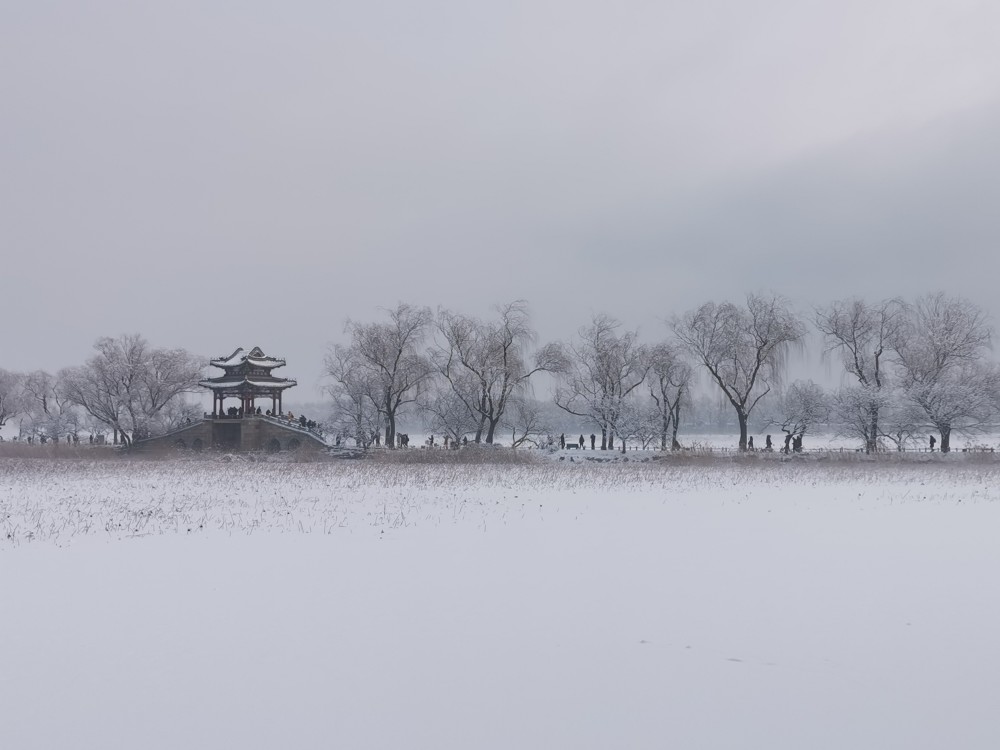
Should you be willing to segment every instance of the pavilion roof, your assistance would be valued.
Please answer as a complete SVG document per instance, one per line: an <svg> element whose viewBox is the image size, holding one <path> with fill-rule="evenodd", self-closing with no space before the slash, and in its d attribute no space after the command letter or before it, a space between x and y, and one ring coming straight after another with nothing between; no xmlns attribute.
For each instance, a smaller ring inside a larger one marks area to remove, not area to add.
<svg viewBox="0 0 1000 750"><path fill-rule="evenodd" d="M235 367L241 364L246 363L256 367L271 369L286 365L286 360L265 355L259 347L253 347L248 353L244 353L244 348L238 348L231 354L227 357L221 357L210 361L211 365L222 368L228 368Z"/></svg>
<svg viewBox="0 0 1000 750"><path fill-rule="evenodd" d="M221 390L251 391L262 392L272 392L276 390L282 390L297 385L297 381L291 379L271 377L247 377L239 375L229 375L216 378L205 379L199 382L200 386L216 391Z"/></svg>

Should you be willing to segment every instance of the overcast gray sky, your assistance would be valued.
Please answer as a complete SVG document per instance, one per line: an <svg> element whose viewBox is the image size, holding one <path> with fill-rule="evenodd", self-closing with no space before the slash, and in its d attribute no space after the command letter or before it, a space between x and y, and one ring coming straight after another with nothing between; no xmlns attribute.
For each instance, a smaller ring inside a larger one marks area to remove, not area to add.
<svg viewBox="0 0 1000 750"><path fill-rule="evenodd" d="M326 346L341 337L344 318L371 319L400 300L483 314L496 302L528 298L542 339L570 337L593 311L608 311L653 338L665 333L661 319L701 303L768 289L786 295L801 307L857 294L871 299L940 290L968 296L999 317L997 252L1000 247L1000 3L957 0L606 2L532 0L528 2L280 2L0 1L0 229L3 313L0 368L53 370L85 360L96 337L138 331L155 343L213 356L255 345L287 359L304 401L313 396Z"/></svg>

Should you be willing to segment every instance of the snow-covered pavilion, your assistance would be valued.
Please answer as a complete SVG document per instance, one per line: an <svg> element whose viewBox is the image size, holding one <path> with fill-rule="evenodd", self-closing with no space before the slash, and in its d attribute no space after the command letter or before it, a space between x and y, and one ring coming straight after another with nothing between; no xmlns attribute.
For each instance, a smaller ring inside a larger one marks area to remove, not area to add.
<svg viewBox="0 0 1000 750"><path fill-rule="evenodd" d="M186 449L200 451L209 447L229 451L265 451L324 450L328 447L322 434L312 422L294 421L290 415L285 415L282 408L282 393L296 384L296 380L274 376L272 371L285 365L285 360L265 355L258 346L246 352L240 347L227 357L210 360L211 365L224 371L222 375L200 381L199 385L213 392L213 410L198 422L191 422L166 434L138 441L133 446L135 450ZM269 399L271 408L258 414L257 402L261 399ZM239 399L239 406L225 409L225 401L232 398Z"/></svg>
<svg viewBox="0 0 1000 750"><path fill-rule="evenodd" d="M212 417L226 417L224 402L227 398L239 398L238 414L242 416L255 413L258 399L271 399L271 415L282 415L282 392L297 384L296 380L274 376L271 371L285 365L285 360L265 355L259 347L254 347L246 354L242 348L238 348L229 356L211 360L210 364L223 370L224 375L200 381L200 385L213 392Z"/></svg>

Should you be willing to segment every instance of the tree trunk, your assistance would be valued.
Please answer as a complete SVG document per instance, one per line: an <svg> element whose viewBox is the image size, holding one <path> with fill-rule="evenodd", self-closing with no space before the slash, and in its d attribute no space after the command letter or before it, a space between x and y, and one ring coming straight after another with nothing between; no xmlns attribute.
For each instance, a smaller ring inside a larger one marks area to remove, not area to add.
<svg viewBox="0 0 1000 750"><path fill-rule="evenodd" d="M484 394L481 399L480 406L480 415L474 441L477 445L482 442L483 433L487 423L486 410L486 398Z"/></svg>
<svg viewBox="0 0 1000 750"><path fill-rule="evenodd" d="M485 444L492 444L494 440L494 436L497 425L499 420L490 419L488 422L487 431L485 439Z"/></svg>
<svg viewBox="0 0 1000 750"><path fill-rule="evenodd" d="M680 401L679 395L678 398L673 408L671 446L671 450L676 450L679 445L677 439L677 435L679 427Z"/></svg>
<svg viewBox="0 0 1000 750"><path fill-rule="evenodd" d="M877 452L878 444L878 412L877 407L871 407L870 430L868 438L866 442L866 454L873 454Z"/></svg>
<svg viewBox="0 0 1000 750"><path fill-rule="evenodd" d="M395 422L394 415L390 414L387 418L385 430L385 444L388 449L396 449L395 432Z"/></svg>
<svg viewBox="0 0 1000 750"><path fill-rule="evenodd" d="M662 414L661 435L661 451L667 451L668 434L670 431L672 421L673 411L673 407L668 407L666 413Z"/></svg>
<svg viewBox="0 0 1000 750"><path fill-rule="evenodd" d="M614 450L614 435L613 431L608 434L608 450Z"/></svg>
<svg viewBox="0 0 1000 750"><path fill-rule="evenodd" d="M739 452L746 452L747 448L748 428L747 424L748 420L747 415L741 411L737 411L738 420L740 432L739 445Z"/></svg>
<svg viewBox="0 0 1000 750"><path fill-rule="evenodd" d="M602 425L601 432L601 451L607 450L607 428Z"/></svg>
<svg viewBox="0 0 1000 750"><path fill-rule="evenodd" d="M940 430L941 435L940 442L940 449L941 453L950 453L950 438L951 430L950 425L946 427L941 427Z"/></svg>

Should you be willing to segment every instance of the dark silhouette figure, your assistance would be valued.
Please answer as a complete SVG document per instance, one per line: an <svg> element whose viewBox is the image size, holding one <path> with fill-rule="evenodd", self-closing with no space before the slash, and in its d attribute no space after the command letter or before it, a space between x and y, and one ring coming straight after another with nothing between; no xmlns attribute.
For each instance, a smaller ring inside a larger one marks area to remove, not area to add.
<svg viewBox="0 0 1000 750"><path fill-rule="evenodd" d="M766 437L765 451L773 451L772 439L769 433Z"/></svg>
<svg viewBox="0 0 1000 750"><path fill-rule="evenodd" d="M578 436L580 437L578 442L580 450L583 450L585 445L585 439L583 435Z"/></svg>
<svg viewBox="0 0 1000 750"><path fill-rule="evenodd" d="M748 451L755 451L754 443L754 439L752 435L748 439L747 447Z"/></svg>
<svg viewBox="0 0 1000 750"><path fill-rule="evenodd" d="M930 435L929 439L929 443L930 451L933 452L935 451L936 439L934 435Z"/></svg>
<svg viewBox="0 0 1000 750"><path fill-rule="evenodd" d="M591 450L595 450L595 446L596 436L595 434L591 434L590 438Z"/></svg>
<svg viewBox="0 0 1000 750"><path fill-rule="evenodd" d="M561 449L565 449L566 443L565 438L565 434L561 434L560 437L560 447Z"/></svg>

